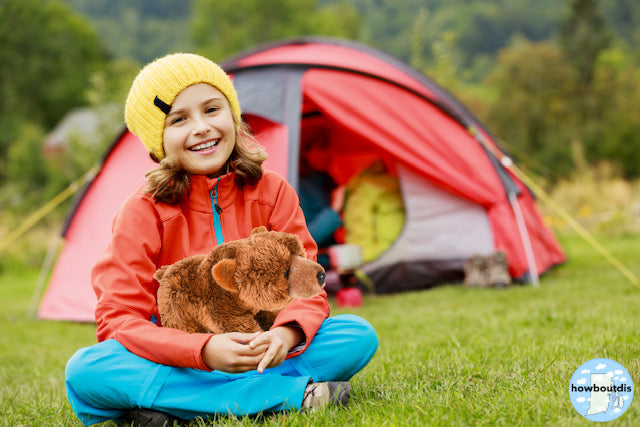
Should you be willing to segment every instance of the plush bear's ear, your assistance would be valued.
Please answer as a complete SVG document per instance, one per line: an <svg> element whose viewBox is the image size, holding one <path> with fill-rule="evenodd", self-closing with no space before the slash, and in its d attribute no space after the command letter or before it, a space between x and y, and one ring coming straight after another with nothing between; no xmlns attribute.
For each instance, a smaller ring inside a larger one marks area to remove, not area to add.
<svg viewBox="0 0 640 427"><path fill-rule="evenodd" d="M306 257L306 253L304 247L301 242L300 238L296 234L283 233L283 238L282 236L281 242L285 244L291 254Z"/></svg>
<svg viewBox="0 0 640 427"><path fill-rule="evenodd" d="M255 228L251 231L251 235L262 233L264 233L268 232L267 228L264 226L260 226Z"/></svg>
<svg viewBox="0 0 640 427"><path fill-rule="evenodd" d="M168 265L164 265L166 266L163 266L156 271L154 275L154 279L159 282L166 272L167 268L168 270Z"/></svg>
<svg viewBox="0 0 640 427"><path fill-rule="evenodd" d="M212 270L212 274L215 281L223 288L229 291L237 293L239 291L237 287L234 282L234 274L236 266L236 259L222 259L213 266Z"/></svg>

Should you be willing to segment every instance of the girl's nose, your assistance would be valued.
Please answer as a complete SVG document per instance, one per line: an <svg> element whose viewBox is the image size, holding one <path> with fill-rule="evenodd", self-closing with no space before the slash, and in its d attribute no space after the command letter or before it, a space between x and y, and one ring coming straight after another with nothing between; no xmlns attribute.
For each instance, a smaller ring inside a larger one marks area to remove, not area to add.
<svg viewBox="0 0 640 427"><path fill-rule="evenodd" d="M198 118L194 119L194 126L193 130L194 134L198 135L202 135L207 133L211 131L211 128L207 122L202 118Z"/></svg>

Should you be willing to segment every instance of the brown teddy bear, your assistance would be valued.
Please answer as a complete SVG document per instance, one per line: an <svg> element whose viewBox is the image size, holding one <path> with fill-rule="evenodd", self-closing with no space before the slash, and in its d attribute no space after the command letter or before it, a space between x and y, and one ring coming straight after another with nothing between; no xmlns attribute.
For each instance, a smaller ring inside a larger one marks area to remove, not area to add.
<svg viewBox="0 0 640 427"><path fill-rule="evenodd" d="M163 326L175 328L194 333L254 332L270 328L278 312L295 298L308 298L320 293L325 284L325 271L320 265L305 258L305 251L298 236L282 232L268 231L264 226L253 229L250 237L217 245L209 254L192 256L157 270L154 277L159 283L157 295L160 319Z"/></svg>

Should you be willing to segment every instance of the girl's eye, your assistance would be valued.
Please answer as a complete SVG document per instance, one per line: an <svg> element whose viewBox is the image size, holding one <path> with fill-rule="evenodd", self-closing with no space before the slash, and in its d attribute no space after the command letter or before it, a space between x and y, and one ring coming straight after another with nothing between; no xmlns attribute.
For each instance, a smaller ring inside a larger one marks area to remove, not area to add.
<svg viewBox="0 0 640 427"><path fill-rule="evenodd" d="M175 124L180 122L185 119L181 116L177 116L173 118L170 123L173 124Z"/></svg>
<svg viewBox="0 0 640 427"><path fill-rule="evenodd" d="M216 112L218 108L211 106L213 107L208 107L205 112L208 113L212 113Z"/></svg>

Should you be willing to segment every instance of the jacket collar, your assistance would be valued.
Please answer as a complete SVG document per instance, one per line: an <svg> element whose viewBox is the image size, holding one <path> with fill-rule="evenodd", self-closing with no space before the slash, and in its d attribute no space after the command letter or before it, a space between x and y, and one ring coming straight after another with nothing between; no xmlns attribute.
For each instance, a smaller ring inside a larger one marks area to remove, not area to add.
<svg viewBox="0 0 640 427"><path fill-rule="evenodd" d="M231 172L219 177L210 178L205 175L190 175L191 187L189 192L184 196L182 201L192 209L203 212L211 212L212 208L210 192L213 191L217 193L218 199L218 205L223 209L233 203L234 196L237 189L235 185L235 174Z"/></svg>

